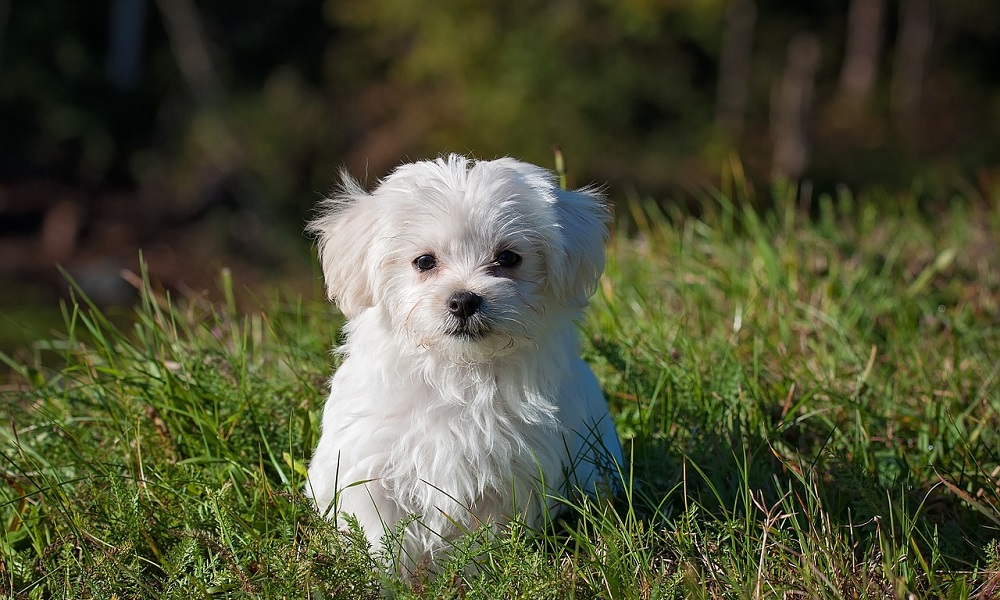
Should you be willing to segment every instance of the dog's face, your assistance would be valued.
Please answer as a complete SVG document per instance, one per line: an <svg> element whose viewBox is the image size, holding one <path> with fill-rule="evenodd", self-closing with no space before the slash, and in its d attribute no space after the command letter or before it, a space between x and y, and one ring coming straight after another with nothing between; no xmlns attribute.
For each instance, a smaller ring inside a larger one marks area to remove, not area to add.
<svg viewBox="0 0 1000 600"><path fill-rule="evenodd" d="M448 158L403 165L369 194L347 176L339 194L323 203L326 213L310 225L317 235L328 292L349 319L374 308L401 340L460 362L480 362L510 354L546 335L549 321L560 313L584 306L602 270L607 213L597 193L585 191L567 192L556 187L553 176L544 169L510 159L474 162L453 155Z"/></svg>

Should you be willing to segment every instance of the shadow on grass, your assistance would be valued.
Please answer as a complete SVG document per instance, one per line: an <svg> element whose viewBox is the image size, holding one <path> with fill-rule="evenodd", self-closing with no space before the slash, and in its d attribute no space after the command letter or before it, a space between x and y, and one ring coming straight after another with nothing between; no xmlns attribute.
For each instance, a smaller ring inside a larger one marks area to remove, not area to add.
<svg viewBox="0 0 1000 600"><path fill-rule="evenodd" d="M820 544L825 533L844 537L858 563L876 558L889 561L908 555L929 570L972 570L990 560L989 545L1000 537L1000 527L989 501L977 506L976 496L996 499L995 483L981 470L946 464L942 475L933 466L914 464L925 456L902 445L898 435L890 441L868 439L852 430L852 398L838 398L828 390L800 390L796 397L824 396L824 409L788 411L795 389L750 373L730 356L709 364L694 356L692 348L677 349L655 369L645 369L618 344L594 340L591 346L605 366L626 375L633 392L608 395L620 411L635 413L625 444L635 478L634 508L643 518L667 530L682 531L695 506L701 519L721 526L737 523L746 528L766 528L787 517L791 532ZM891 426L882 416L866 414L866 429L880 432ZM966 447L949 454L955 456L977 455ZM839 405L845 415L819 415L836 410Z"/></svg>

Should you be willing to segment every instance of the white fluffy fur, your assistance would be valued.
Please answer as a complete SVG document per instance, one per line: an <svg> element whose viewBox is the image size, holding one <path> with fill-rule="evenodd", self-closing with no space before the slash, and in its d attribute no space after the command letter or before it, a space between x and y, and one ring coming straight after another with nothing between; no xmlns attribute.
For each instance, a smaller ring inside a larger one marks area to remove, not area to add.
<svg viewBox="0 0 1000 600"><path fill-rule="evenodd" d="M477 162L455 155L400 166L369 194L346 174L340 191L321 205L322 215L309 226L318 237L320 257L329 294L347 317L342 364L332 379L322 422L322 435L309 467L308 493L330 516L354 515L373 544L395 554L402 569L434 560L453 538L481 523L502 524L516 514L535 524L550 505L549 498L578 488L593 493L621 462L621 450L599 386L587 365L581 360L575 326L603 268L608 213L596 191L561 191L550 171L509 158ZM446 306L454 293L468 291L483 297L474 318L476 335L455 335L458 319ZM497 256L506 249L522 257L515 269L498 266ZM435 257L435 268L423 272L413 263L421 254ZM401 541L382 536L412 516Z"/></svg>

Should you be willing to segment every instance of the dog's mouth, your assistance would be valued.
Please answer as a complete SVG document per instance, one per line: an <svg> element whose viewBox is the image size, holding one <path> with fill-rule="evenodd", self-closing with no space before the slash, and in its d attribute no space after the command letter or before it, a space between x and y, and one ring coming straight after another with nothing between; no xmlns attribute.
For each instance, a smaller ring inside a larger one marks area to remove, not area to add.
<svg viewBox="0 0 1000 600"><path fill-rule="evenodd" d="M477 341L489 336L491 332L489 325L480 319L469 319L457 323L445 332L451 337L461 339L467 341Z"/></svg>

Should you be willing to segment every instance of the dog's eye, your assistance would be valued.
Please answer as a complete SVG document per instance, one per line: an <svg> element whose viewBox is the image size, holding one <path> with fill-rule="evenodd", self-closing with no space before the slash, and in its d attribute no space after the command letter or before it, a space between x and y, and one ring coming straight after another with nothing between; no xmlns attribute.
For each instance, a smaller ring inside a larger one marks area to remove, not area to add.
<svg viewBox="0 0 1000 600"><path fill-rule="evenodd" d="M426 254L418 257L412 262L419 271L428 271L436 267L436 258L432 255Z"/></svg>
<svg viewBox="0 0 1000 600"><path fill-rule="evenodd" d="M506 268L513 268L518 266L522 261L521 256L514 252L509 250L504 250L499 253L496 258L495 261L498 266Z"/></svg>

